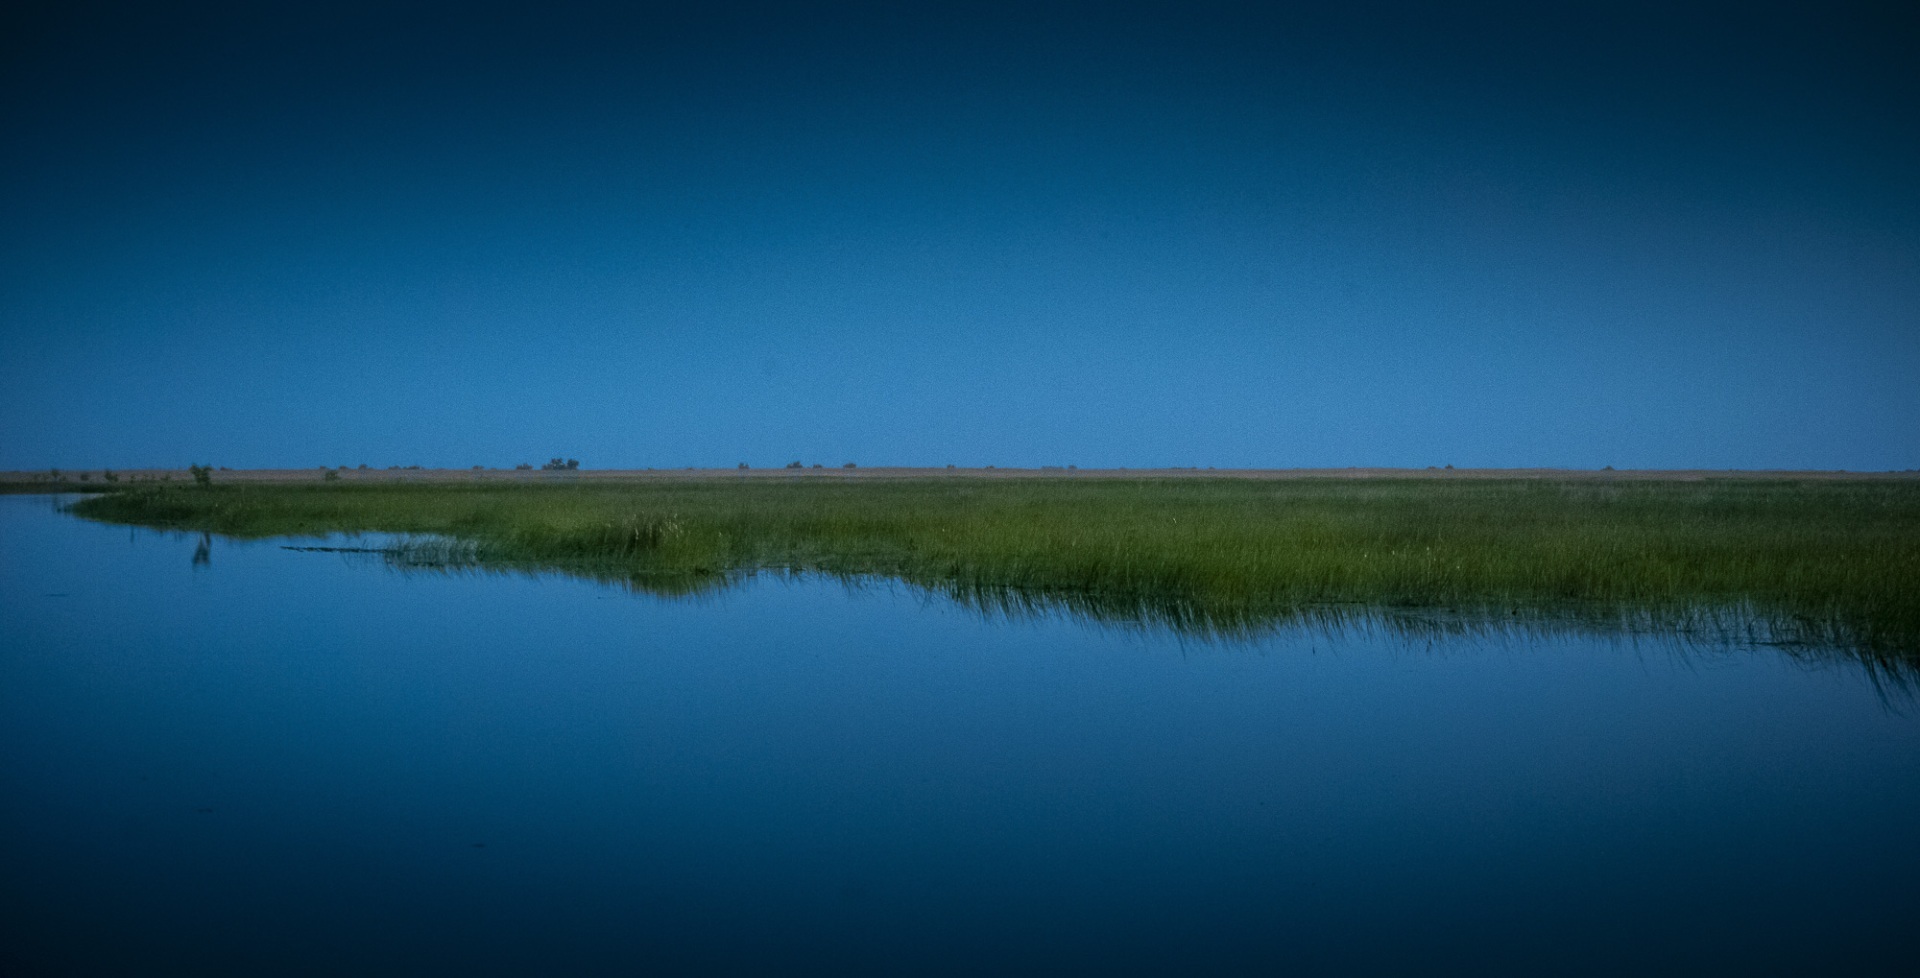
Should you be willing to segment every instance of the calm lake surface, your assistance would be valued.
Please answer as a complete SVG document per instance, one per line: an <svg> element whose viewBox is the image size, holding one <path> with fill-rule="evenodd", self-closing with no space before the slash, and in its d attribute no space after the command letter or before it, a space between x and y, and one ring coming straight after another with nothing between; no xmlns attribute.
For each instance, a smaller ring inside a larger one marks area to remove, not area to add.
<svg viewBox="0 0 1920 978"><path fill-rule="evenodd" d="M1296 635L1222 646L1065 620L995 621L895 586L765 578L702 599L664 600L559 577L399 574L375 559L90 524L57 512L50 497L0 497L0 896L0 974L476 973L1141 971L1914 973L1920 893L1920 708L1909 693L1878 687L1858 665L1796 661L1770 649L1699 651L1599 637L1411 642L1384 634Z"/></svg>

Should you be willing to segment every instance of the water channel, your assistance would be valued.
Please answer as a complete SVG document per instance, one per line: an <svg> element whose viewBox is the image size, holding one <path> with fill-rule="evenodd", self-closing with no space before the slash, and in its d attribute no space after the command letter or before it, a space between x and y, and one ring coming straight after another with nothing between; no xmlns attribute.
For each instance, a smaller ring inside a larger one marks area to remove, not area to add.
<svg viewBox="0 0 1920 978"><path fill-rule="evenodd" d="M1218 642L1055 615L987 616L896 584L766 576L714 593L670 600L552 575L401 573L363 555L291 551L281 544L367 545L351 539L241 542L94 524L60 512L53 496L0 497L0 895L0 974L535 974L1088 971L1909 973L1920 892L1920 708L1909 690L1847 659L1590 634L1425 638L1363 628Z"/></svg>

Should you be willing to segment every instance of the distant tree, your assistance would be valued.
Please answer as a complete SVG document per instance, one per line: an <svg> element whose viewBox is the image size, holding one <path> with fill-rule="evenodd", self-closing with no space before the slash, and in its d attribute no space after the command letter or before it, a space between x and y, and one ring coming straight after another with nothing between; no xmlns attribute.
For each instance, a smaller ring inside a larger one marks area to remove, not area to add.
<svg viewBox="0 0 1920 978"><path fill-rule="evenodd" d="M532 463L522 463L516 464L515 469L517 471L529 471L533 469Z"/></svg>
<svg viewBox="0 0 1920 978"><path fill-rule="evenodd" d="M802 462L797 460L791 462L786 465L786 469L800 469L804 467Z"/></svg>
<svg viewBox="0 0 1920 978"><path fill-rule="evenodd" d="M117 483L119 479L118 475L111 470L103 470L102 476L105 481L111 483Z"/></svg>
<svg viewBox="0 0 1920 978"><path fill-rule="evenodd" d="M738 469L743 470L749 469L749 465L745 462L738 463Z"/></svg>
<svg viewBox="0 0 1920 978"><path fill-rule="evenodd" d="M842 467L845 469L853 469L857 467L854 462L849 461L849 462L844 463Z"/></svg>
<svg viewBox="0 0 1920 978"><path fill-rule="evenodd" d="M206 487L211 485L211 475L213 470L211 466L195 464L189 467L190 474L196 485Z"/></svg>
<svg viewBox="0 0 1920 978"><path fill-rule="evenodd" d="M326 482L334 482L338 481L340 477L339 472L331 469L325 469L322 479Z"/></svg>
<svg viewBox="0 0 1920 978"><path fill-rule="evenodd" d="M564 459L560 457L555 457L541 467L543 471L566 471L577 470L580 464L577 459Z"/></svg>

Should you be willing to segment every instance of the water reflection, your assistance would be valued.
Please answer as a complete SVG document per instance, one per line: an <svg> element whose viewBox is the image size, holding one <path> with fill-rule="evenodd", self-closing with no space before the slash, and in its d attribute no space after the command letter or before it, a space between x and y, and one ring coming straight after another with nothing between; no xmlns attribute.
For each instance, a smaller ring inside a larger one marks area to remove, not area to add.
<svg viewBox="0 0 1920 978"><path fill-rule="evenodd" d="M1920 653L1897 642L1877 640L1870 628L1839 618L1823 619L1773 612L1749 603L1671 607L1606 606L1504 607L1388 607L1364 605L1305 605L1255 613L1239 608L1220 609L1179 594L1115 594L1080 589L999 586L973 581L888 578L776 567L692 573L590 565L538 564L485 561L472 543L441 538L369 534L323 545L283 545L286 550L327 554L401 574L542 577L555 575L588 581L650 598L680 599L718 594L765 575L834 579L850 590L897 583L929 599L961 607L990 622L1037 622L1065 619L1107 630L1215 644L1256 644L1284 636L1334 642L1365 642L1383 638L1411 648L1464 641L1513 644L1597 637L1657 647L1682 655L1771 650L1807 664L1845 663L1861 668L1876 688L1910 697L1920 686Z"/></svg>
<svg viewBox="0 0 1920 978"><path fill-rule="evenodd" d="M827 578L852 589L899 584L928 599L962 608L987 621L1034 622L1066 619L1105 630L1215 644L1255 644L1284 636L1334 642L1364 642L1383 638L1411 648L1460 641L1518 644L1574 638L1598 638L1659 647L1682 655L1770 650L1809 665L1843 663L1860 668L1877 687L1910 696L1920 688L1920 650L1903 636L1839 614L1824 618L1772 610L1749 603L1660 607L1588 605L1455 607L1311 605L1251 610L1243 606L1221 606L1180 593L1111 593L1072 588L1018 587L958 579L890 578L783 567L733 568L691 573L680 567L655 569L633 564L546 564L489 560L473 542L423 535L351 532L298 543L221 538L236 543L276 546L288 551L328 556L405 575L560 577L589 581L649 598L682 599L716 595L767 575ZM190 561L195 570L210 568L214 533L198 533ZM129 532L176 538L190 534L133 527Z"/></svg>
<svg viewBox="0 0 1920 978"><path fill-rule="evenodd" d="M768 973L819 960L841 973L1056 971L1633 973L1672 970L1898 975L1909 962L1920 845L1906 828L1920 803L1920 716L1879 705L1844 656L1704 651L1771 633L1634 633L1629 619L1611 643L1579 639L1598 624L1414 609L1317 609L1265 627L1330 630L1300 643L1274 631L1243 649L1204 612L1171 604L777 571L658 580L576 569L478 567L444 543L380 537L218 542L222 560L183 575L180 561L212 539L53 520L0 503L0 728L0 909L12 923L8 973L356 974L417 960L466 974ZM1682 649L1679 661L1625 649Z"/></svg>

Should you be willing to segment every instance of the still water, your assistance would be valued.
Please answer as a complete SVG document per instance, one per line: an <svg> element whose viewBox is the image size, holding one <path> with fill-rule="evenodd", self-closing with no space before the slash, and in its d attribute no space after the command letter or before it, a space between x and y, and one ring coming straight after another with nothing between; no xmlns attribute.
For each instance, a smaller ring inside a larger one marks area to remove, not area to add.
<svg viewBox="0 0 1920 978"><path fill-rule="evenodd" d="M0 974L859 972L1103 971L1912 973L1920 892L1920 706L1851 664L1798 661L1768 649L1705 651L1598 637L1414 642L1384 634L1291 634L1225 646L1059 619L996 621L900 587L765 577L715 595L669 601L559 577L400 574L371 559L91 524L59 513L47 497L0 497Z"/></svg>

